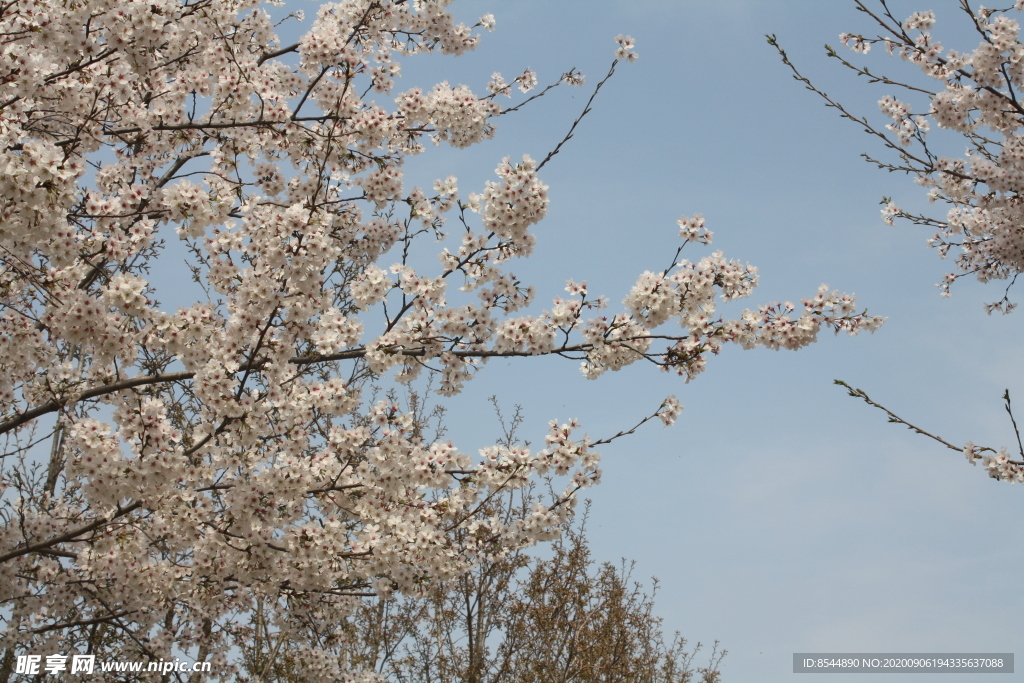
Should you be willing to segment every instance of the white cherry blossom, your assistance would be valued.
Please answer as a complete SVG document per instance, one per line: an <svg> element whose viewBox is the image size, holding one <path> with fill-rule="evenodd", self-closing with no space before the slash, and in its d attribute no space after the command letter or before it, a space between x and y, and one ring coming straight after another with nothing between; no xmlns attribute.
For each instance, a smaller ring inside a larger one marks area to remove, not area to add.
<svg viewBox="0 0 1024 683"><path fill-rule="evenodd" d="M269 12L256 0L97 0L86 2L27 0L4 6L0 23L0 431L26 460L0 475L0 650L102 650L108 660L171 659L180 654L210 661L223 680L239 675L234 646L253 637L249 616L260 609L282 639L295 635L312 604L320 615L344 614L362 594L423 593L466 572L476 561L553 538L574 509L579 491L600 481L599 446L624 433L598 440L568 416L550 423L542 449L496 445L471 454L425 432L422 414L392 397L375 394L370 380L408 382L430 374L441 397L456 395L490 359L554 354L580 364L588 379L642 361L692 380L725 344L795 349L814 342L822 328L856 334L882 323L827 286L798 306L769 303L727 318L717 306L753 294L758 269L715 252L641 274L618 308L573 280L548 309L510 268L532 252L550 201L541 163L523 154L501 159L491 180L440 178L428 189L407 186L404 162L443 143L461 149L495 136L500 94L527 101L540 76L530 68L509 83L496 73L479 94L465 84L398 88L403 58L470 53L496 21L487 14L473 27L456 22L445 0L344 0L321 4L307 33L292 45L281 44ZM556 488L517 520L485 515L488 499L544 475ZM295 675L310 681L367 680L320 644L308 643ZM184 251L200 300L178 306L160 302L187 295L165 284ZM678 222L680 242L700 249L712 238L700 215ZM652 397L652 414L668 425L680 414L677 399ZM989 30L1009 51L1016 28L993 18ZM615 60L635 61L632 37L618 37ZM533 96L585 79L573 69ZM1015 216L1013 203L992 201L983 210ZM49 456L30 445L53 427ZM972 213L959 220L966 232L982 219ZM950 101L950 118L975 108ZM993 169L990 182L1015 183ZM439 260L410 257L430 248Z"/></svg>

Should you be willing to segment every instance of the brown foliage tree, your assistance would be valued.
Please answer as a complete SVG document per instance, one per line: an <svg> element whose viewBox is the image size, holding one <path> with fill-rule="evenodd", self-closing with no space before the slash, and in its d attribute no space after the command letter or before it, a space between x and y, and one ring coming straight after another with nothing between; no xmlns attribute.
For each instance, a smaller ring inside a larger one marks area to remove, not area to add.
<svg viewBox="0 0 1024 683"><path fill-rule="evenodd" d="M662 630L662 619L653 613L658 580L649 591L633 577L635 562L599 563L594 559L585 535L586 514L574 525L568 525L546 559L519 552L482 565L426 598L367 599L343 625L317 624L315 605L310 605L308 631L319 647L332 650L346 666L376 671L383 680L399 683L576 683L721 683L720 664L726 653L715 644L703 666L694 665L701 643L691 649L678 632L667 638ZM255 636L244 660L253 680L298 682L296 643ZM515 509L505 505L504 514L515 514Z"/></svg>

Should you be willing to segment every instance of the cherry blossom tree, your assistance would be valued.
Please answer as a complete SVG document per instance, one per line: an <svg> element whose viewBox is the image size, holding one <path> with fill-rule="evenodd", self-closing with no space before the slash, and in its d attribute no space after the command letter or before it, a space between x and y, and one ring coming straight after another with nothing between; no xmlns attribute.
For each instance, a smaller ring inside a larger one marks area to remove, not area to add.
<svg viewBox="0 0 1024 683"><path fill-rule="evenodd" d="M685 261L682 246L711 244L700 215L679 220L680 246L666 269L643 272L617 312L577 281L545 309L509 266L531 255L549 200L540 173L562 144L541 160L504 158L492 179L461 195L457 178L440 176L430 189L405 186L402 163L438 144L462 149L494 135L498 119L557 87L583 85L584 75L570 70L541 90L532 69L508 81L495 73L481 91L442 81L430 88L397 89L402 60L470 53L495 20L489 14L470 26L455 20L445 0L348 0L324 4L299 42L282 44L268 9L253 0L15 0L0 7L0 432L6 440L0 473L0 680L9 679L19 654L80 652L129 661L185 658L212 663L215 677L235 678L239 650L260 622L285 639L301 614L347 614L363 596L424 595L484 561L554 537L572 515L578 492L600 480L598 447L633 430L589 438L574 420L551 421L542 449L497 444L471 456L446 439L430 437L411 407L373 394L370 381L408 383L430 375L442 399L458 393L491 359L551 355L575 360L589 379L640 361L693 380L723 345L796 349L813 342L822 328L854 334L882 323L855 308L854 299L824 287L801 304L770 303L729 318L716 315L717 303L750 296L758 270L716 252ZM489 502L538 476L553 476L559 487L519 518L487 514ZM306 681L367 678L315 642L301 641L295 653ZM596 85L583 114L621 61L635 60L632 38L619 36L609 75ZM172 309L159 301L191 289L156 285L174 279L193 283L198 302ZM650 415L670 424L681 410L676 398L655 397ZM188 253L188 273L174 272L180 251Z"/></svg>
<svg viewBox="0 0 1024 683"><path fill-rule="evenodd" d="M799 72L773 36L767 37L795 78L879 142L890 154L888 159L865 158L886 171L907 174L927 190L928 200L942 208L932 213L905 212L888 198L883 199L882 219L891 226L897 218L935 231L928 244L943 257L953 254L955 267L939 285L943 296L949 296L954 282L971 274L981 282L1008 281L1000 299L986 305L987 312L1010 313L1016 306L1009 293L1024 268L1024 105L1019 93L1024 86L1024 44L1020 39L1020 12L1024 10L1024 0L1002 8L973 7L968 0L958 0L958 12L978 41L973 51L948 50L934 34L936 15L932 10L916 11L902 21L895 16L886 0L854 0L856 8L870 20L873 32L840 34L841 43L854 53L864 55L876 46L916 67L922 73L895 77L853 62L828 45L826 54L857 74L890 90L877 103L888 124L881 126L829 96ZM889 419L965 455L970 464L981 463L990 477L1003 481L1024 482L1024 449L1013 413L1008 389L1002 400L1017 437L1016 453L970 442L960 447L910 422L871 399L866 392L837 379L849 394L886 413ZM936 140L932 127L956 134Z"/></svg>

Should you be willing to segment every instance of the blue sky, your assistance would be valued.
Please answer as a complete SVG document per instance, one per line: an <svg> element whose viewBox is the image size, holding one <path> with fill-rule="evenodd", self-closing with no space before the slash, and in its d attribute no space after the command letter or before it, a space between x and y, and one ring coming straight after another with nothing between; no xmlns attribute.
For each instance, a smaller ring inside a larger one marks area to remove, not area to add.
<svg viewBox="0 0 1024 683"><path fill-rule="evenodd" d="M663 582L656 607L667 629L706 643L718 638L729 652L723 667L726 680L770 683L824 678L790 673L793 652L1013 652L1024 623L1024 607L1017 584L1024 553L1020 488L992 481L957 454L907 431L831 384L843 378L903 416L953 441L1011 446L1014 436L999 399L1006 388L1024 404L1019 347L1024 313L987 317L981 304L1000 298L1003 287L962 281L950 299L941 299L935 285L951 267L925 246L930 233L908 225L884 226L878 201L887 194L905 208L927 208L922 191L906 178L881 172L857 157L862 152L880 153L874 142L793 81L762 36L772 32L814 82L858 112L877 116L876 100L894 90L868 86L824 56L823 43L838 45L838 33L871 30L852 2L796 0L455 2L452 9L468 19L493 11L498 26L475 53L456 59L407 60L397 91L446 79L482 90L492 70L511 78L530 65L545 84L573 65L588 75L588 88L556 91L527 111L500 120L497 138L470 150L426 154L408 169L432 178L458 174L462 193L479 190L502 155L543 157L562 136L610 62L616 33L635 36L639 61L621 65L571 142L541 173L553 199L548 217L538 228L537 256L514 270L538 288L541 305L558 295L570 276L619 303L642 270L663 268L675 249L678 216L703 212L719 250L760 267L761 287L736 308L810 296L821 282L857 295L860 303L889 321L873 337L826 337L797 353L727 349L690 385L639 364L588 383L574 363L550 359L492 362L449 407L450 435L462 450L483 446L499 431L484 398L497 393L503 405L522 404L530 438L540 442L547 419L577 417L595 438L628 426L672 393L687 407L674 428L650 427L603 450L604 483L592 491L591 544L599 560L636 559L638 576L656 576ZM933 8L951 47L974 48L953 1L890 2L897 16ZM917 76L906 63L871 53L872 62L897 75ZM842 681L883 681L895 675L846 675ZM953 673L941 678L949 683L974 679Z"/></svg>

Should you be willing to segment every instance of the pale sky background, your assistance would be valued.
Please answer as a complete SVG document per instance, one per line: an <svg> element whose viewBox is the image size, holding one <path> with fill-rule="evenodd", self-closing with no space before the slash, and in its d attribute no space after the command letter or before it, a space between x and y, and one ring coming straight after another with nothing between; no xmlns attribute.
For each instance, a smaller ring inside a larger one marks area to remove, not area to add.
<svg viewBox="0 0 1024 683"><path fill-rule="evenodd" d="M890 319L877 334L854 338L825 335L818 344L795 353L728 348L691 384L639 364L588 383L572 362L549 359L492 362L450 407L450 436L464 451L493 441L498 427L483 399L492 394L525 408L528 438L541 442L547 419L577 417L596 439L628 426L672 393L687 407L673 429L652 425L604 450L604 482L592 492L591 545L598 560L636 559L638 577L657 576L663 584L655 606L668 632L678 630L693 642L718 640L730 651L722 666L726 681L833 681L833 676L791 673L793 652L1013 652L1020 641L1024 617L1019 581L1024 564L1024 534L1020 522L1024 489L991 480L959 455L896 425L831 383L841 377L908 419L956 442L1012 446L1014 436L999 397L1008 387L1024 413L1019 347L1024 313L987 317L981 304L1001 298L1003 285L962 281L945 300L934 286L951 267L926 246L924 229L882 224L878 202L886 194L905 208L927 208L922 191L905 177L885 174L857 157L880 147L793 80L762 36L773 32L805 73L855 111L877 116L876 101L894 89L867 86L824 55L823 43L838 45L839 32L871 32L869 21L846 0L465 1L452 5L466 20L493 11L498 25L475 53L458 59L407 60L397 91L446 79L482 90L493 70L512 78L530 65L544 84L574 65L588 75L588 88L556 91L525 112L499 120L497 139L462 152L425 155L409 167L433 178L456 173L463 193L479 190L502 155L543 157L562 136L611 61L616 33L635 36L639 62L621 65L570 143L540 174L551 189L550 215L538 228L537 256L512 270L538 286L540 305L547 305L571 276L618 304L644 269L663 269L675 249L677 217L702 212L726 256L758 265L762 284L751 299L725 311L811 296L820 283L855 294L863 306ZM976 46L952 0L890 3L899 18L930 7L938 14L936 33L963 50ZM870 63L913 79L917 70L898 59L872 53ZM842 682L896 680L896 674L847 675ZM948 674L937 677L949 683L976 680L979 676ZM929 680L937 675L915 674L897 680ZM990 680L1024 680L1020 673Z"/></svg>
<svg viewBox="0 0 1024 683"><path fill-rule="evenodd" d="M876 101L894 89L869 87L823 55L823 43L838 45L838 33L872 31L848 0L457 0L452 7L465 21L493 11L498 25L474 54L406 60L395 93L447 79L481 93L494 70L511 80L529 65L544 85L575 66L589 77L583 89L560 88L524 111L499 119L497 138L467 150L431 149L407 167L407 179L423 183L455 173L463 196L481 189L502 156L542 158L562 137L611 62L616 33L636 38L639 62L621 65L568 145L541 172L552 197L548 218L539 225L536 257L511 269L538 289L538 307L547 307L569 278L588 281L591 293L609 296L614 311L642 271L664 269L678 244L676 219L701 212L716 235L713 247L684 254L693 261L715 249L760 267L761 285L751 299L719 310L736 316L742 308L812 296L820 283L854 294L871 313L890 318L877 334L853 338L824 335L819 343L798 352L727 349L691 384L640 363L588 383L575 362L552 358L491 362L449 406L449 437L466 453L493 442L500 430L485 397L496 394L505 408L520 404L528 418L522 436L541 444L548 420L578 418L593 439L630 427L672 393L687 407L673 429L654 423L603 450L604 482L591 492L590 544L597 560L634 559L637 577L658 576L662 586L655 605L667 632L726 647L725 682L835 681L834 676L792 673L793 652L1013 652L1022 637L1024 609L1019 583L1024 566L1023 489L991 480L960 455L907 431L831 384L843 378L901 415L957 444L1012 445L1014 437L999 398L1008 387L1024 413L1020 347L1024 313L988 317L981 306L1002 296L1002 285L961 281L951 299L941 299L935 285L951 267L924 245L930 233L909 225L885 226L878 215L881 196L890 194L903 208L927 208L922 191L905 177L885 174L857 158L861 152L880 153L879 146L793 80L763 36L772 32L806 74L855 111L877 116ZM976 44L951 0L892 1L897 16L932 7L938 13L937 33L965 51ZM931 680L933 674L846 674L842 683ZM873 53L870 61L895 75L917 76L905 62ZM953 674L937 677L947 683L974 681L979 676ZM313 4L290 0L284 8L314 10ZM993 677L992 681L1024 680L1021 673Z"/></svg>

